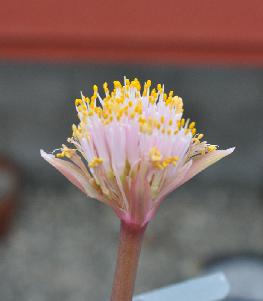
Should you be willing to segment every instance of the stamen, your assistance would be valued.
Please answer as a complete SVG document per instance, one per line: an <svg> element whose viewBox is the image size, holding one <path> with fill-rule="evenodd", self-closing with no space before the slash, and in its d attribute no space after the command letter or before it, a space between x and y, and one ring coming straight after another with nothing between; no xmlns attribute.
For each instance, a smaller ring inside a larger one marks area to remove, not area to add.
<svg viewBox="0 0 263 301"><path fill-rule="evenodd" d="M99 157L95 157L89 162L88 166L91 168L94 168L103 163L103 159Z"/></svg>
<svg viewBox="0 0 263 301"><path fill-rule="evenodd" d="M150 149L149 155L151 159L153 162L160 161L162 157L160 151L157 149L159 148L153 147Z"/></svg>
<svg viewBox="0 0 263 301"><path fill-rule="evenodd" d="M196 123L195 122L191 122L189 126L189 129L193 129L195 127Z"/></svg>
<svg viewBox="0 0 263 301"><path fill-rule="evenodd" d="M207 149L208 149L208 152L211 152L217 150L217 145L209 145Z"/></svg>

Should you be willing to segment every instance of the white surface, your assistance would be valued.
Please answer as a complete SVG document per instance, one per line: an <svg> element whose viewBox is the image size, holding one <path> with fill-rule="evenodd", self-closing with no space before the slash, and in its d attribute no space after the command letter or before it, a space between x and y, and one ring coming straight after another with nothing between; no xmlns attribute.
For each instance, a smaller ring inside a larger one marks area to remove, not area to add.
<svg viewBox="0 0 263 301"><path fill-rule="evenodd" d="M233 297L237 297L252 300L263 300L263 263L262 258L258 257L248 256L228 258L224 260L223 259L213 266L208 270L211 273L215 273L218 271L222 271L226 276L229 282L231 288L229 296Z"/></svg>
<svg viewBox="0 0 263 301"><path fill-rule="evenodd" d="M145 293L135 297L134 301L184 301L212 301L221 300L226 297L229 291L229 285L223 273L215 274L187 281L177 284L155 290L151 292Z"/></svg>

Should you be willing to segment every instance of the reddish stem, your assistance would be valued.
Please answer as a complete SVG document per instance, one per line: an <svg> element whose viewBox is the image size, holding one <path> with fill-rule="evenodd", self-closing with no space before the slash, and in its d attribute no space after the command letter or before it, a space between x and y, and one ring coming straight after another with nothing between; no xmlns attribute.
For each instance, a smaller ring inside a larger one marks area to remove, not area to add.
<svg viewBox="0 0 263 301"><path fill-rule="evenodd" d="M128 224L122 221L120 231L120 238L118 254L114 280L112 292L111 301L131 301L133 294L135 281L139 259L140 255L141 247L146 226L142 227L137 227Z"/></svg>

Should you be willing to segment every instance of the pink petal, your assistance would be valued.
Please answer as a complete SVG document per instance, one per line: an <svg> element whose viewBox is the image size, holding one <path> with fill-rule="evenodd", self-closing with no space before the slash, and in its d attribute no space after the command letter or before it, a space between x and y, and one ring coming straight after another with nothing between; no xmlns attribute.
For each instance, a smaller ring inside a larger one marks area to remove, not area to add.
<svg viewBox="0 0 263 301"><path fill-rule="evenodd" d="M160 202L170 193L179 187L187 174L191 168L193 163L193 160L192 160L188 162L182 167L181 167L176 176L171 182L162 189L156 201L155 200L156 204Z"/></svg>
<svg viewBox="0 0 263 301"><path fill-rule="evenodd" d="M97 197L97 192L93 189L83 171L72 163L61 159L56 158L54 155L45 153L42 149L40 152L42 157L54 167L59 171L73 184L77 187L83 192L87 194L91 197Z"/></svg>
<svg viewBox="0 0 263 301"><path fill-rule="evenodd" d="M156 212L160 205L167 195L179 187L183 178L185 177L185 175L189 170L191 168L192 160L188 162L179 170L177 175L175 179L173 180L161 190L160 194L159 194L157 199L153 201L153 205L151 210L149 210L147 215L145 219L147 222L151 220L154 216L156 213Z"/></svg>
<svg viewBox="0 0 263 301"><path fill-rule="evenodd" d="M147 212L152 209L151 208L152 200L150 187L145 172L140 170L140 172L131 180L131 184L128 195L129 199L129 214L127 219L130 223L137 224L144 224L149 221L146 220L147 214Z"/></svg>
<svg viewBox="0 0 263 301"><path fill-rule="evenodd" d="M218 150L210 152L205 155L198 157L195 159L193 159L193 163L191 167L184 177L179 186L178 187L180 186L189 180L197 174L226 156L230 154L234 151L235 147L224 150Z"/></svg>

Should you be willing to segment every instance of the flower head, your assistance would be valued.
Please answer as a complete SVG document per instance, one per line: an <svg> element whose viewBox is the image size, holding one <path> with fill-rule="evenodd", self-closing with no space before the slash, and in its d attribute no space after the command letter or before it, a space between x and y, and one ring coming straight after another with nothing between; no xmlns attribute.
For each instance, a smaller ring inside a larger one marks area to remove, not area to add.
<svg viewBox="0 0 263 301"><path fill-rule="evenodd" d="M55 167L75 185L90 197L95 198L112 207L120 219L135 225L143 226L152 218L163 199L170 193L204 169L232 152L234 148L223 150L218 150L216 145L211 145L203 140L204 135L197 132L195 122L191 122L182 118L183 110L183 99L174 95L172 90L166 95L163 85L158 84L156 88L151 88L151 80L146 81L142 87L137 78L132 81L125 79L123 85L118 81L114 81L114 89L110 91L106 82L103 86L106 97L102 98L98 92L98 87L94 85L93 94L90 98L82 95L80 99L74 100L80 123L72 126L73 136L67 140L71 147L64 145L50 155L41 150L42 157Z"/></svg>

